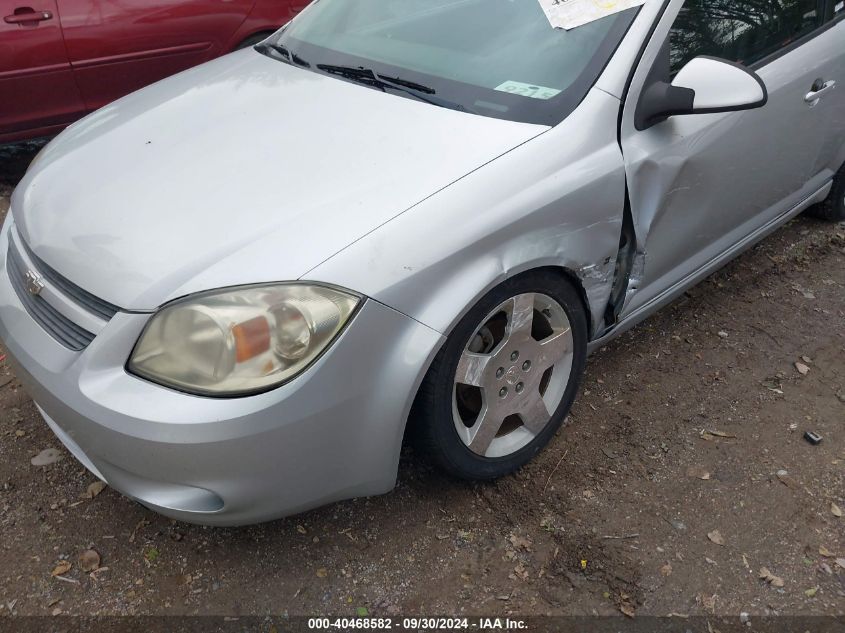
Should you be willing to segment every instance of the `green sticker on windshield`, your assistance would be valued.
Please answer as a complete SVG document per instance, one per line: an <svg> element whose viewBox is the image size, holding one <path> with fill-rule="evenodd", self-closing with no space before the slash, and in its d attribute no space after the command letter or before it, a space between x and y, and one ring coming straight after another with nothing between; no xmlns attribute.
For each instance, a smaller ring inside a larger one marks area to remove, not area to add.
<svg viewBox="0 0 845 633"><path fill-rule="evenodd" d="M546 100L550 99L561 93L561 90L514 81L507 81L496 87L497 91L505 92L530 98Z"/></svg>

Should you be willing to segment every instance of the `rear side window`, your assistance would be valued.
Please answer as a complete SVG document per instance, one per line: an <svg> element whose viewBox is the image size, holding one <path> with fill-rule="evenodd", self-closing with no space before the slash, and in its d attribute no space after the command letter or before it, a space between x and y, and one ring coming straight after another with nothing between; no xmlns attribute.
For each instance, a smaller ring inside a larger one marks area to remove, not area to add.
<svg viewBox="0 0 845 633"><path fill-rule="evenodd" d="M824 19L824 0L686 0L670 34L672 73L676 73L690 60L702 54L750 65L774 53L822 26Z"/></svg>

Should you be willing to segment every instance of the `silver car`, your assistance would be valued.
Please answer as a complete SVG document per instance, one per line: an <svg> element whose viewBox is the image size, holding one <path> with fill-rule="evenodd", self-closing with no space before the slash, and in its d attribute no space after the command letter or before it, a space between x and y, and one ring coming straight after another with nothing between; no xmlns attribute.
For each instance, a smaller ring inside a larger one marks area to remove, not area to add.
<svg viewBox="0 0 845 633"><path fill-rule="evenodd" d="M264 521L344 498L385 493L394 486L402 441L412 437L431 459L458 477L485 480L508 474L527 462L551 440L573 403L589 352L629 328L805 209L832 220L845 220L845 7L837 0L763 0L700 0L568 0L320 0L263 43L150 86L87 117L46 146L14 193L0 241L0 332L19 376L55 434L92 473L131 498L176 519L219 526Z"/></svg>

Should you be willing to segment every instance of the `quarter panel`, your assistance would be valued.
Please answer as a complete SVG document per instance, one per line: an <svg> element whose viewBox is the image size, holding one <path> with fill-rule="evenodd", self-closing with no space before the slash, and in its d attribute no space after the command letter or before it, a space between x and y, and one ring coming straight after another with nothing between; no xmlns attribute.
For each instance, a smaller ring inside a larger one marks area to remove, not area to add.
<svg viewBox="0 0 845 633"><path fill-rule="evenodd" d="M576 111L561 124L477 170L374 231L306 274L304 278L343 285L367 294L445 334L484 293L505 279L530 269L545 266L564 267L580 278L592 313L594 331L599 329L613 279L624 208L625 184L622 158L616 135L619 100L594 88Z"/></svg>

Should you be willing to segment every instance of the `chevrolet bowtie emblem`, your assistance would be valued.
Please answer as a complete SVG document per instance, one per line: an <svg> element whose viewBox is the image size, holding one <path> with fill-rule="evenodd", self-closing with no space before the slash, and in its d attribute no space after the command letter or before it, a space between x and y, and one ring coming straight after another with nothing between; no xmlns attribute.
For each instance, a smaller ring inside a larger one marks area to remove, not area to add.
<svg viewBox="0 0 845 633"><path fill-rule="evenodd" d="M42 280L41 275L34 271L30 270L26 272L25 279L25 285L27 290L30 294L35 296L39 295L45 286Z"/></svg>

